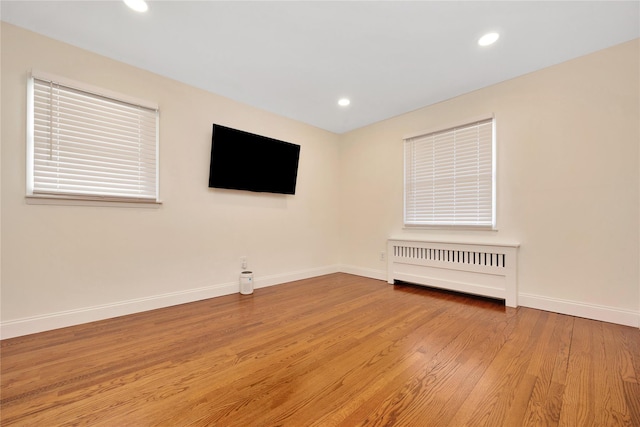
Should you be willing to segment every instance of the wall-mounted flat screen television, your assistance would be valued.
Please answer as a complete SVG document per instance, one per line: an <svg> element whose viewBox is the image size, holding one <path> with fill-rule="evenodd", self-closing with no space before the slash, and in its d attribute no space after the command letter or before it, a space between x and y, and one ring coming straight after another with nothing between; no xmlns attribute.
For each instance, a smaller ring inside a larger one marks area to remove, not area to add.
<svg viewBox="0 0 640 427"><path fill-rule="evenodd" d="M300 145L278 140L223 126L214 124L212 134L212 142L209 181L209 187L240 190L286 194L295 194L300 150Z"/></svg>

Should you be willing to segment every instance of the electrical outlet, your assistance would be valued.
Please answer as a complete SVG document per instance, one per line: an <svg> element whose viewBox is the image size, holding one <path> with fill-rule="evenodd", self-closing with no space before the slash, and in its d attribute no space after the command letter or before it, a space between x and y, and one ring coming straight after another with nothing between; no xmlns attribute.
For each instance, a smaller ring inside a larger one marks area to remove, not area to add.
<svg viewBox="0 0 640 427"><path fill-rule="evenodd" d="M247 268L247 258L246 256L242 256L240 259L241 263L241 268L242 270L246 270Z"/></svg>
<svg viewBox="0 0 640 427"><path fill-rule="evenodd" d="M386 255L384 251L381 251L379 256L379 260L381 261L385 261L386 257Z"/></svg>

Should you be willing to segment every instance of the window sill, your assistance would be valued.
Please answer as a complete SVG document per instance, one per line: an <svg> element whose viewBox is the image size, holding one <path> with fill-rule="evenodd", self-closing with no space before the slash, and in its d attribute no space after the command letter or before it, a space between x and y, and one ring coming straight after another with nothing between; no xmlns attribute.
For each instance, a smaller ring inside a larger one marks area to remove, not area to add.
<svg viewBox="0 0 640 427"><path fill-rule="evenodd" d="M138 208L157 209L162 205L162 201L131 200L98 198L91 198L73 197L46 195L26 195L26 203L36 205L51 205L74 206L107 207L117 207Z"/></svg>
<svg viewBox="0 0 640 427"><path fill-rule="evenodd" d="M478 231L497 232L499 228L488 226L464 226L442 225L410 225L404 224L402 229L407 231L414 230L432 230L455 231Z"/></svg>

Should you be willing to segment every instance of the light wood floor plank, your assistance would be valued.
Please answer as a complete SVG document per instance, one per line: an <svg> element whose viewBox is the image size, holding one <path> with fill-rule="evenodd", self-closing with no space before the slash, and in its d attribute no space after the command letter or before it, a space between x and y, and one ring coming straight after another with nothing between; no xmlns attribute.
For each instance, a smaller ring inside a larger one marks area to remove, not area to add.
<svg viewBox="0 0 640 427"><path fill-rule="evenodd" d="M542 425L551 427L558 425L568 359L573 318L555 314L550 314L544 333L538 341L537 347L533 353L531 362L527 370L528 374L535 376L536 380L534 386L522 424L524 426L533 426Z"/></svg>

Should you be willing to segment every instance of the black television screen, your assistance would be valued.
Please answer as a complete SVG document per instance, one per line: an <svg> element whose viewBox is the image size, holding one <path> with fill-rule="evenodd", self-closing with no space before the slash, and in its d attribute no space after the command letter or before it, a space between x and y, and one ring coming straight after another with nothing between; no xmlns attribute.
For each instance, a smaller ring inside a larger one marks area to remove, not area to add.
<svg viewBox="0 0 640 427"><path fill-rule="evenodd" d="M215 124L212 133L212 142L209 181L209 187L286 194L295 194L300 149L298 145Z"/></svg>

